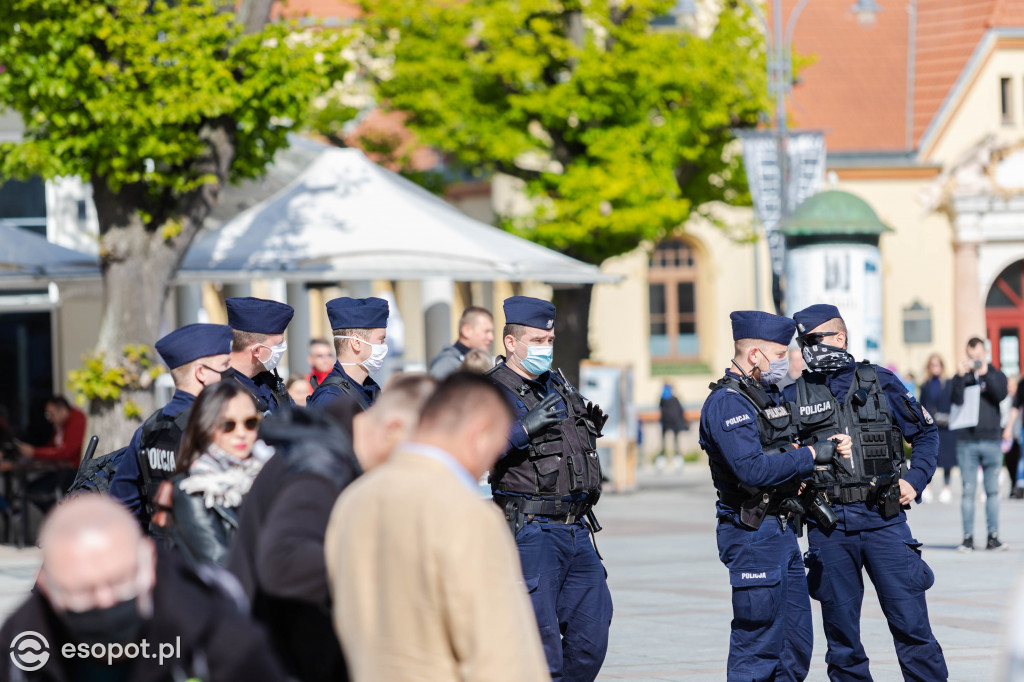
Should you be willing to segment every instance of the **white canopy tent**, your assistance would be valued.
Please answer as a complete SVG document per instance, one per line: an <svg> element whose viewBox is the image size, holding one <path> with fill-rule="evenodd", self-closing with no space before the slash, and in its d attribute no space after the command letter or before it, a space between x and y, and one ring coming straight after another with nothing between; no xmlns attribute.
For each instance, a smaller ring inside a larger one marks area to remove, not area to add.
<svg viewBox="0 0 1024 682"><path fill-rule="evenodd" d="M5 287L36 286L53 281L95 280L100 279L99 258L51 243L45 237L15 226L5 224L0 219L0 285Z"/></svg>
<svg viewBox="0 0 1024 682"><path fill-rule="evenodd" d="M309 168L275 195L243 212L216 230L202 231L190 249L179 273L179 281L215 280L224 281L246 281L258 276L292 280L409 280L439 277L456 281L535 281L559 284L579 284L617 280L596 268L471 218L414 183L370 161L360 150L325 147Z"/></svg>
<svg viewBox="0 0 1024 682"><path fill-rule="evenodd" d="M450 341L450 308L455 282L539 282L564 286L619 281L619 277L469 217L451 205L407 179L370 161L361 150L335 148L296 137L280 161L294 178L285 184L286 173L275 172L276 161L267 179L225 191L226 204L243 209L218 227L206 226L187 253L177 277L180 284L215 281L227 284L246 283L256 278L288 281L288 302L297 307L290 334L289 366L305 366L306 330L309 326L309 310L302 310L301 285L306 282L368 282L372 280L421 281L422 313L426 318L426 359ZM251 197L264 198L253 205Z"/></svg>

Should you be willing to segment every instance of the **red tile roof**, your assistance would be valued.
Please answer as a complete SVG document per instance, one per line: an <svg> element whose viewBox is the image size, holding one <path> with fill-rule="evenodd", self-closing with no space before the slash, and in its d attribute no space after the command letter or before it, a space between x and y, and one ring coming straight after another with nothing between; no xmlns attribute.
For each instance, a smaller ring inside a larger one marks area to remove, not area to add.
<svg viewBox="0 0 1024 682"><path fill-rule="evenodd" d="M989 28L998 27L1024 27L1024 0L917 0L912 111L912 145L907 137L907 101L910 4L903 0L879 0L883 9L874 26L860 27L848 9L851 3L820 0L809 3L798 23L793 40L795 54L814 57L814 62L800 71L801 82L794 89L790 105L790 122L801 127L825 129L829 151L900 151L916 148ZM796 0L784 0L785 16L789 15Z"/></svg>
<svg viewBox="0 0 1024 682"><path fill-rule="evenodd" d="M283 16L293 19L308 17L320 19L335 18L349 20L358 17L360 13L359 3L343 0L288 0L284 2L275 2L271 14L273 18Z"/></svg>

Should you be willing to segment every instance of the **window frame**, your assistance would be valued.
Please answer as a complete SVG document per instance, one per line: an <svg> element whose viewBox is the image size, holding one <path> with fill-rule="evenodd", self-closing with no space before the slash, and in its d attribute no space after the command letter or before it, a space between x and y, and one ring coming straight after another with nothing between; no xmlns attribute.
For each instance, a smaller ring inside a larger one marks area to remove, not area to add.
<svg viewBox="0 0 1024 682"><path fill-rule="evenodd" d="M648 347L652 364L692 363L700 361L699 288L699 260L695 246L686 240L676 238L665 240L656 246L650 257L648 265ZM651 329L656 320L650 305L650 287L662 285L664 294L664 314L658 316L663 318L668 345L669 353L664 355L655 355L650 347ZM694 352L689 354L679 354L680 324L692 323L697 342ZM684 283L692 285L693 309L689 314L680 312L679 287ZM689 255L684 265L679 263L683 254ZM666 259L666 252L670 252L672 257ZM674 264L668 266L668 260Z"/></svg>

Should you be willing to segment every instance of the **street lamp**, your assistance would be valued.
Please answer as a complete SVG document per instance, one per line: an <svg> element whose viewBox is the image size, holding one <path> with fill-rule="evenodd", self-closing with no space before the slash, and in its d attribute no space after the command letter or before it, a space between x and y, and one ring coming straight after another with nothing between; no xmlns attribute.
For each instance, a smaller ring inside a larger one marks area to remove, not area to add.
<svg viewBox="0 0 1024 682"><path fill-rule="evenodd" d="M797 21L810 0L798 0L786 21L783 17L782 0L768 0L772 14L771 25L757 2L753 0L744 0L763 26L766 43L766 63L769 95L774 97L774 112L778 168L780 173L779 190L779 226L785 221L793 207L788 206L789 175L786 97L792 90L793 81L792 66L792 39ZM877 15L882 9L875 0L857 0L849 8L862 26L869 26L875 23ZM696 0L678 0L671 13L678 17L694 18L697 13ZM777 313L782 314L782 295L779 275L773 271L773 297ZM760 287L755 283L755 305L760 309ZM760 278L757 272L759 260L755 257L755 277L758 282Z"/></svg>

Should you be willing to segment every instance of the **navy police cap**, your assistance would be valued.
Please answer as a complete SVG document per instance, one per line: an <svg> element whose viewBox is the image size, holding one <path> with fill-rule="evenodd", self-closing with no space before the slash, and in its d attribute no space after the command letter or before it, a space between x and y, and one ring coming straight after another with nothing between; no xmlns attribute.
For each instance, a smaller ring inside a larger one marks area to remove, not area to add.
<svg viewBox="0 0 1024 682"><path fill-rule="evenodd" d="M730 316L732 322L733 336L734 340L747 339L765 340L781 344L788 345L794 336L795 324L791 319L761 311L733 311Z"/></svg>
<svg viewBox="0 0 1024 682"><path fill-rule="evenodd" d="M805 334L816 328L829 320L836 318L841 318L841 314L836 306L828 304L814 304L794 314L793 318L797 325L798 330L801 335Z"/></svg>
<svg viewBox="0 0 1024 682"><path fill-rule="evenodd" d="M550 302L536 298L520 296L515 296L505 299L503 306L506 324L517 324L539 329L549 330L553 329L556 316L556 307Z"/></svg>
<svg viewBox="0 0 1024 682"><path fill-rule="evenodd" d="M386 300L374 297L358 299L346 297L341 297L326 302L326 309L332 329L373 329L386 327L389 313L389 306Z"/></svg>
<svg viewBox="0 0 1024 682"><path fill-rule="evenodd" d="M275 301L249 297L226 298L225 304L227 312L228 324L233 330L269 335L278 334L283 334L294 314L294 310L291 306Z"/></svg>
<svg viewBox="0 0 1024 682"><path fill-rule="evenodd" d="M225 325L198 323L187 325L173 331L158 340L155 345L157 351L170 369L174 369L200 358L230 353L233 334L231 328Z"/></svg>

